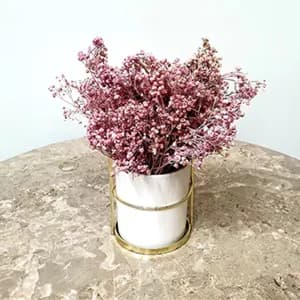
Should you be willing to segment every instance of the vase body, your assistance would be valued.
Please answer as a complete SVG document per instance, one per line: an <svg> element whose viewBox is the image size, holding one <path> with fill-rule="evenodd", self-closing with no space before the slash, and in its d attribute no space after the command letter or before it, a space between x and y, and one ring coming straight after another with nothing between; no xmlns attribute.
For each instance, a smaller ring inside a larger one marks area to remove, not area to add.
<svg viewBox="0 0 300 300"><path fill-rule="evenodd" d="M137 247L148 249L156 249L166 247L181 238L184 233L186 227L187 209L187 200L175 206L172 205L182 201L189 191L191 170L189 166L175 172L158 175L139 175L122 172L117 172L115 176L116 192L119 198L128 204L125 204L119 201L116 202L118 230L121 237L129 243ZM169 209L160 209L160 208L171 206Z"/></svg>

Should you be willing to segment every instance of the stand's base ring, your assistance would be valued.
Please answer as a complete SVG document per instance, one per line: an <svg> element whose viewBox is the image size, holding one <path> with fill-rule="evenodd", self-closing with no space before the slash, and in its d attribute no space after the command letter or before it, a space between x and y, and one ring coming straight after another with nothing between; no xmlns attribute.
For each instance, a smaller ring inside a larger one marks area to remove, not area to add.
<svg viewBox="0 0 300 300"><path fill-rule="evenodd" d="M138 254L151 255L165 254L166 253L171 252L181 247L185 244L186 244L190 237L192 228L189 218L187 218L186 226L185 231L182 237L177 241L167 246L160 248L153 249L141 248L130 244L121 237L118 230L118 224L116 224L114 232L117 243L123 248L127 250Z"/></svg>

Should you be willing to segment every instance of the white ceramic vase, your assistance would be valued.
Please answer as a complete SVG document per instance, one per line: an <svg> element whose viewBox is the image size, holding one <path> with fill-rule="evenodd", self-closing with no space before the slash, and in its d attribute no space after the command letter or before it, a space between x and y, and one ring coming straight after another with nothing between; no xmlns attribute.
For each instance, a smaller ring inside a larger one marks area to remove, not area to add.
<svg viewBox="0 0 300 300"><path fill-rule="evenodd" d="M117 216L118 228L120 236L130 244L140 248L151 249L156 249L165 247L180 239L183 235L186 227L187 209L187 201L166 210L142 210L129 206L117 201L116 207L117 209ZM168 174L154 175L134 175L129 173L121 172L116 173L115 181L116 185L116 192L119 198L128 203L134 206L155 208L168 206L179 202L185 197L189 190L190 182L190 166Z"/></svg>

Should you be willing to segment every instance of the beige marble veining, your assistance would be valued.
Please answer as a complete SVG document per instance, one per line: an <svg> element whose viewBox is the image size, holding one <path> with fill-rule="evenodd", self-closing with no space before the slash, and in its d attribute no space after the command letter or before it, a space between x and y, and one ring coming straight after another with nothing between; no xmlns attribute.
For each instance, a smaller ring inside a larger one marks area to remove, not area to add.
<svg viewBox="0 0 300 300"><path fill-rule="evenodd" d="M105 159L99 154L89 149L85 140L80 139L52 145L29 152L0 163L0 299L67 299L71 300L88 299L131 299L161 299L238 299L300 299L300 161L279 153L257 146L238 142L226 158L218 156L207 158L202 169L196 176L195 207L195 223L191 239L185 246L173 253L155 257L137 255L121 249L110 235L109 218L108 179Z"/></svg>

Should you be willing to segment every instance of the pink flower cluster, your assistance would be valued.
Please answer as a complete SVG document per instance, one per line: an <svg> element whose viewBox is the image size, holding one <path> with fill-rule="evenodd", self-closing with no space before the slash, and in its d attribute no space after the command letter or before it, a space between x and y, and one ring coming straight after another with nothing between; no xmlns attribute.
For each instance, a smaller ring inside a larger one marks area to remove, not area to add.
<svg viewBox="0 0 300 300"><path fill-rule="evenodd" d="M203 39L203 44L194 57L186 63L182 63L178 60L171 62L165 59L160 60L151 55L146 54L142 51L125 59L121 67L113 67L108 64L107 50L101 38L94 38L93 45L86 53L79 51L78 58L85 66L88 76L82 81L69 81L62 75L58 80L58 84L49 88L54 97L59 97L72 106L64 111L65 118L77 119L78 114L87 118L87 135L91 146L114 160L119 170L141 174L160 174L172 171L192 163L199 168L204 158L210 154L222 151L230 146L236 133L235 121L244 115L241 110L242 103L249 104L250 100L256 96L259 90L265 86L265 82L251 81L239 69L227 74L221 74L220 58L216 54L216 50L212 48L207 39Z"/></svg>

